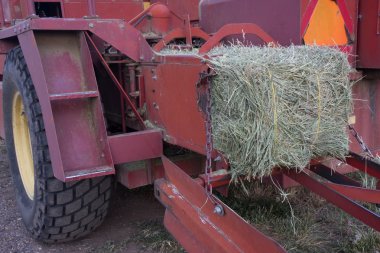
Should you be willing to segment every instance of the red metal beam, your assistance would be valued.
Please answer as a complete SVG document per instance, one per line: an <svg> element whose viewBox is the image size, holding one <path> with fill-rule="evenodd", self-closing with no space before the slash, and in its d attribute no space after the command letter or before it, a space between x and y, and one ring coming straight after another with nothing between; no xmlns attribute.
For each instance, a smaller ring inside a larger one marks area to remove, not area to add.
<svg viewBox="0 0 380 253"><path fill-rule="evenodd" d="M347 7L346 1L344 0L336 0L337 4L339 8L347 29L350 34L354 34L354 25L349 11Z"/></svg>
<svg viewBox="0 0 380 253"><path fill-rule="evenodd" d="M323 184L341 194L352 199L353 200L372 203L380 204L380 190L369 189L361 187L350 186L324 182Z"/></svg>
<svg viewBox="0 0 380 253"><path fill-rule="evenodd" d="M291 178L315 193L319 195L359 220L378 231L380 231L380 216L377 214L365 208L332 188L330 188L327 183L326 185L320 182L303 172L298 173L293 170L289 170L284 173ZM348 192L348 190L341 187L336 187L345 192Z"/></svg>
<svg viewBox="0 0 380 253"><path fill-rule="evenodd" d="M318 0L311 0L309 4L308 4L301 21L301 37L303 38L304 34L305 36L306 30L307 28L313 13L315 9L318 2Z"/></svg>
<svg viewBox="0 0 380 253"><path fill-rule="evenodd" d="M221 28L202 46L199 51L199 54L205 54L211 50L213 48L218 45L220 41L226 37L231 35L248 34L252 34L257 36L265 42L268 43L276 41L256 24L245 23L241 23L239 24L229 24L225 25Z"/></svg>
<svg viewBox="0 0 380 253"><path fill-rule="evenodd" d="M309 170L310 170L320 176L332 182L337 184L341 184L350 186L361 187L360 183L346 176L341 174L337 171L335 171L328 167L322 164L318 164L310 166Z"/></svg>
<svg viewBox="0 0 380 253"><path fill-rule="evenodd" d="M206 194L205 189L168 159L163 156L162 158L165 169L165 179L156 180L155 185L156 196L166 208L165 219L165 224L168 229L174 236L184 247L189 252L227 253L242 252L258 253L265 252L269 253L280 252L286 251L274 241L264 235L245 221L227 206L217 199L210 200L210 197ZM215 214L216 206L222 208L224 212Z"/></svg>
<svg viewBox="0 0 380 253"><path fill-rule="evenodd" d="M96 7L95 0L88 0L88 11L89 17L96 17Z"/></svg>
<svg viewBox="0 0 380 253"><path fill-rule="evenodd" d="M79 19L61 18L57 19L47 18L36 18L34 19L29 19L21 22L9 28L0 31L0 39L12 37L32 30L57 31L89 31L108 43L133 60L137 62L144 61L151 61L153 56L153 51L141 33L136 29L123 20L112 19L114 20L106 19Z"/></svg>
<svg viewBox="0 0 380 253"><path fill-rule="evenodd" d="M114 164L119 164L150 159L159 157L162 155L163 151L162 133L161 130L145 130L131 133L112 136L108 137L108 139Z"/></svg>
<svg viewBox="0 0 380 253"><path fill-rule="evenodd" d="M350 151L350 155L346 158L347 165L348 164L378 179L380 179L380 164L374 162L364 157Z"/></svg>

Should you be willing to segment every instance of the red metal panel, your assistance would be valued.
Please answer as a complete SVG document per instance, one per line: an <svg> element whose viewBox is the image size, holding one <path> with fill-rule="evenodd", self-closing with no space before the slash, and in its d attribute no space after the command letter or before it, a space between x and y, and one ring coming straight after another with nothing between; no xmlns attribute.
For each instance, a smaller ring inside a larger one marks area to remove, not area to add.
<svg viewBox="0 0 380 253"><path fill-rule="evenodd" d="M28 31L32 29L37 30L50 30L73 31L89 31L93 33L103 40L115 47L115 48L135 61L150 61L153 56L153 51L141 33L136 29L123 20L80 19L64 19L42 18L40 19L32 19L21 22L10 28L5 29L0 32L0 39L11 37Z"/></svg>
<svg viewBox="0 0 380 253"><path fill-rule="evenodd" d="M33 31L29 31L18 36L19 41L24 54L25 59L28 66L31 77L34 83L38 84L35 88L41 105L48 143L49 144L50 156L56 177L62 180L65 178L61 155L58 143L58 140L56 130L56 126L53 117L51 106L49 99L49 94L47 88L47 82L45 77L42 63L40 55L34 35Z"/></svg>
<svg viewBox="0 0 380 253"><path fill-rule="evenodd" d="M52 108L54 120L57 126L61 126L57 129L57 134L66 180L71 180L78 176L82 176L84 170L90 175L92 169L100 171L114 172L110 150L107 142L106 129L100 102L99 97L90 98L84 97L80 99L66 96L65 100L56 100L52 101ZM93 65L90 54L84 35L79 32L45 32L35 34L40 53L48 87L49 97L70 93L80 93L93 92L98 93Z"/></svg>
<svg viewBox="0 0 380 253"><path fill-rule="evenodd" d="M34 32L30 31L19 35L19 40L41 104L44 121L54 173L59 180L66 181L114 173L113 165L107 140L103 116L99 99L91 101L87 99L55 101L50 104L50 94L56 94L92 90L97 90L95 75L93 71L89 50L83 36L78 33L53 33L38 33L35 40ZM66 68L61 68L63 63Z"/></svg>
<svg viewBox="0 0 380 253"><path fill-rule="evenodd" d="M379 10L380 0L363 0L359 2L359 18L358 27L357 42L358 66L360 68L371 68L380 69L380 34L377 33L379 16Z"/></svg>
<svg viewBox="0 0 380 253"><path fill-rule="evenodd" d="M4 17L6 22L10 22L15 19L22 19L26 13L25 6L25 1L15 0L2 0L2 2L4 10Z"/></svg>
<svg viewBox="0 0 380 253"><path fill-rule="evenodd" d="M353 89L354 107L354 113L356 117L356 123L353 125L358 132L363 138L363 139L372 151L374 153L380 152L380 85L380 81L377 74L372 78L368 72L366 77L354 85ZM359 145L355 139L351 135L351 140L350 149L360 154L362 151Z"/></svg>
<svg viewBox="0 0 380 253"><path fill-rule="evenodd" d="M200 60L194 57L167 57L162 61L167 62L156 67L143 67L143 74L145 78L147 109L147 119L164 130L164 140L170 143L184 147L199 153L205 153L205 130L203 114L199 109L197 102L198 101L197 86L200 77L199 74L208 67L204 64L200 63ZM172 73L180 73L180 78L176 75Z"/></svg>
<svg viewBox="0 0 380 253"><path fill-rule="evenodd" d="M104 1L98 1L96 4L96 13L99 17L104 18L109 18L124 19L127 21L131 19L144 10L143 5L143 1L141 0L130 0L106 1L102 0Z"/></svg>
<svg viewBox="0 0 380 253"><path fill-rule="evenodd" d="M115 164L127 163L130 162L150 159L160 157L162 154L163 150L162 135L161 130L144 130L146 131L141 131L119 135L112 136L108 137L108 139L112 155L113 160Z"/></svg>
<svg viewBox="0 0 380 253"><path fill-rule="evenodd" d="M260 27L282 45L297 44L301 44L300 27L300 9L301 7L300 0L288 0L286 1L270 0L263 1L259 0L203 0L200 4L200 27L208 33L214 33L226 24L241 23L254 23ZM251 39L251 37L246 38Z"/></svg>
<svg viewBox="0 0 380 253"><path fill-rule="evenodd" d="M130 20L131 19L143 10L143 0L97 0L95 6L95 13L101 18L110 18ZM70 18L81 18L89 15L88 0L70 0L64 2L65 17Z"/></svg>
<svg viewBox="0 0 380 253"><path fill-rule="evenodd" d="M5 16L6 21L10 21L14 19L22 19L27 17L34 13L34 2L57 2L61 3L63 17L70 18L81 18L89 15L89 11L88 0L2 0L2 4L6 11ZM102 18L109 18L130 20L143 10L143 0L96 0L96 14Z"/></svg>
<svg viewBox="0 0 380 253"><path fill-rule="evenodd" d="M200 1L201 0L151 0L152 3L155 3L160 2L166 4L170 9L172 11L178 15L182 18L186 18L189 16L190 20L194 21L199 20L199 12L198 5Z"/></svg>

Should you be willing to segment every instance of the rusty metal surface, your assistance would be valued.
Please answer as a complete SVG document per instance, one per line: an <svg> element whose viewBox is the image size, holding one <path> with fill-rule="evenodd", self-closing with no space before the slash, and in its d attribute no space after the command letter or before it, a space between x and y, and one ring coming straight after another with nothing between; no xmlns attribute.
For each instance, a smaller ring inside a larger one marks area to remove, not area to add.
<svg viewBox="0 0 380 253"><path fill-rule="evenodd" d="M29 71L32 79L34 83L39 84L35 86L37 94L42 110L46 133L50 150L52 151L50 155L53 167L55 170L55 176L63 181L65 177L63 167L61 153L57 152L59 148L58 140L56 130L56 125L53 119L52 107L49 100L49 95L47 87L47 81L44 72L41 58L35 38L34 33L31 31L18 35L19 42L22 49L24 53L25 60L28 66Z"/></svg>
<svg viewBox="0 0 380 253"><path fill-rule="evenodd" d="M185 173L177 166L164 156L162 157L165 169L165 179L157 180L155 183L156 196L166 208L165 219L165 224L169 230L181 243L187 251L192 252L216 252L220 253L225 252L231 253L236 252L248 252L252 253L257 252L285 252L285 250L274 241L264 235L246 222L233 211L221 202L216 200L224 209L224 215L219 215L214 212L215 205L209 198L205 192L203 187ZM172 222L174 217L180 222ZM186 238L193 238L188 242Z"/></svg>
<svg viewBox="0 0 380 253"><path fill-rule="evenodd" d="M89 51L83 35L76 32L57 33L51 38L52 33L42 33L34 34L32 30L19 35L19 40L34 83L41 105L53 169L56 177L63 181L68 181L86 177L91 177L114 173L112 158L107 141L104 119L99 98L89 98L57 100L51 101L50 96L65 93L92 91L98 92ZM66 68L61 68L63 63Z"/></svg>

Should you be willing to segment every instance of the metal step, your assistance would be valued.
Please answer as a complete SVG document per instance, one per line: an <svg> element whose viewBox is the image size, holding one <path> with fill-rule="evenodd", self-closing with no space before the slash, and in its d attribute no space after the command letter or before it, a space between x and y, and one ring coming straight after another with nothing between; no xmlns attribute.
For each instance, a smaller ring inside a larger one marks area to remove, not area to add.
<svg viewBox="0 0 380 253"><path fill-rule="evenodd" d="M87 98L94 98L99 96L99 95L98 91L83 91L79 92L72 92L68 93L52 94L50 95L50 99L51 101L64 100L78 99Z"/></svg>

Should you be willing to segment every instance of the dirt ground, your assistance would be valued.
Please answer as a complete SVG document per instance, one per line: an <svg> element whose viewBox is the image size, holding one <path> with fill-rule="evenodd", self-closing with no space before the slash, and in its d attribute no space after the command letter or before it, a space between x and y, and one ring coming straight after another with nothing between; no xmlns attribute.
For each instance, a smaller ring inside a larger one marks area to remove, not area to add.
<svg viewBox="0 0 380 253"><path fill-rule="evenodd" d="M139 233L139 227L137 224L150 220L157 220L162 219L164 211L163 207L154 198L152 188L145 188L141 190L130 191L119 186L114 192L113 197L108 216L102 225L92 233L86 237L77 241L69 243L51 245L47 245L36 241L30 237L24 226L15 201L15 195L12 183L12 179L9 171L4 143L0 140L0 228L0 252L4 253L53 252L83 252L114 252L119 251L131 253L140 252L156 253L142 248L144 246L129 239ZM115 244L118 247L116 251Z"/></svg>
<svg viewBox="0 0 380 253"><path fill-rule="evenodd" d="M128 190L120 186L114 191L109 213L103 224L87 237L70 243L49 245L38 242L31 238L24 227L16 204L12 181L9 171L4 144L0 139L0 253L58 252L67 253L71 252L92 253L143 253L183 253L184 251L181 247L169 234L162 225L164 209L153 196L153 187L147 187L135 190ZM256 182L248 186L250 195L242 194L242 189L238 187L224 201L245 219L267 235L272 237L286 248L291 253L380 253L380 234L359 222L317 196L297 187L286 191L286 202L276 189L270 185L265 187ZM372 205L373 211L380 213L379 209Z"/></svg>

